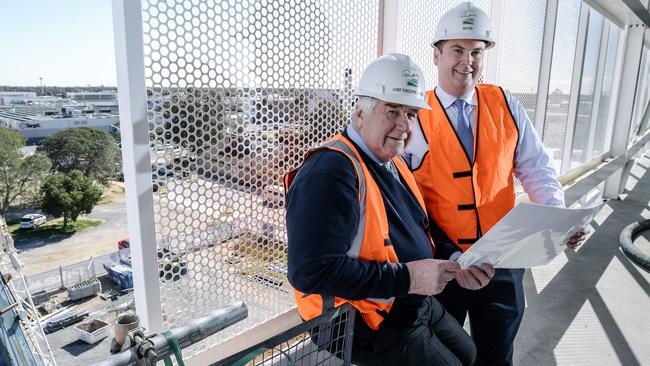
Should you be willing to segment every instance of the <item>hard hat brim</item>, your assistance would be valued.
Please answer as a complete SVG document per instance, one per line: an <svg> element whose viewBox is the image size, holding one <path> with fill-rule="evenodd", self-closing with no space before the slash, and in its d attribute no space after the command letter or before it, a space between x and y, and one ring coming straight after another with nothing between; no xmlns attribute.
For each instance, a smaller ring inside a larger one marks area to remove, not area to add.
<svg viewBox="0 0 650 366"><path fill-rule="evenodd" d="M492 40L475 38L469 38L465 35L461 36L455 37L447 37L443 39L434 39L431 43L431 47L436 48L436 44L441 41L460 40L473 40L482 41L486 43L486 50L491 48L495 46L496 42Z"/></svg>
<svg viewBox="0 0 650 366"><path fill-rule="evenodd" d="M358 91L355 95L359 97L371 97L388 103L392 103L407 106L418 109L424 109L429 110L433 109L426 103L426 100L417 101L416 103L413 103L413 98L408 96L404 96L392 95L388 98L384 95Z"/></svg>

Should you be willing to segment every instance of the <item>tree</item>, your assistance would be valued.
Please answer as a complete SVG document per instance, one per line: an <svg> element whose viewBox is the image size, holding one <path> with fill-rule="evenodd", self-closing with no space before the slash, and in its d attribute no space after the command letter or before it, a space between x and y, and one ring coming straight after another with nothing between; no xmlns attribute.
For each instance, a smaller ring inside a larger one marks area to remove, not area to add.
<svg viewBox="0 0 650 366"><path fill-rule="evenodd" d="M29 200L37 193L43 180L47 174L51 166L50 160L45 156L41 154L36 154L23 158L19 149L25 145L25 139L16 131L12 129L0 127L0 214L5 217L10 205L20 198L24 201Z"/></svg>
<svg viewBox="0 0 650 366"><path fill-rule="evenodd" d="M115 139L107 132L83 127L62 130L44 140L40 147L52 162L52 169L58 172L70 172L74 170L78 170L102 184L107 184L115 175L120 162L120 151L116 144Z"/></svg>
<svg viewBox="0 0 650 366"><path fill-rule="evenodd" d="M94 183L92 179L84 175L81 171L75 170L68 173L57 173L48 178L41 188L41 210L56 217L64 216L64 224L63 229L66 230L69 220L75 222L80 214L90 214L95 205L100 201L102 193L101 189Z"/></svg>

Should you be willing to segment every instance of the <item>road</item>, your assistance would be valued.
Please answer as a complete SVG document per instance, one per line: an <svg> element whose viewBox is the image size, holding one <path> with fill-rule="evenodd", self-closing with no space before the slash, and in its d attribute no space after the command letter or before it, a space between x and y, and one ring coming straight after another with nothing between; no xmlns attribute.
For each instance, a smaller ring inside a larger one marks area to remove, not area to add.
<svg viewBox="0 0 650 366"><path fill-rule="evenodd" d="M117 250L116 244L118 240L128 237L126 211L126 206L123 200L96 206L91 214L86 217L104 220L103 224L64 239L50 240L33 240L29 242L15 242L16 248L21 250L20 257L24 264L23 273L28 276L86 260L90 258L110 253Z"/></svg>

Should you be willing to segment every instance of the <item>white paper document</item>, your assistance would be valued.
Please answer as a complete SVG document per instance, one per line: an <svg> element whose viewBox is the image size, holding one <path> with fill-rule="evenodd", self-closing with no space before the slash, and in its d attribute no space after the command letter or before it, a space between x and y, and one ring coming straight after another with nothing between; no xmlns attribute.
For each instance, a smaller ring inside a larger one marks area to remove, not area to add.
<svg viewBox="0 0 650 366"><path fill-rule="evenodd" d="M496 268L527 268L543 265L548 263L566 248L566 241L580 229L591 221L602 205L586 208L575 209L555 207L529 203L521 203L516 206L482 237L456 260L463 268L484 263L490 263Z"/></svg>

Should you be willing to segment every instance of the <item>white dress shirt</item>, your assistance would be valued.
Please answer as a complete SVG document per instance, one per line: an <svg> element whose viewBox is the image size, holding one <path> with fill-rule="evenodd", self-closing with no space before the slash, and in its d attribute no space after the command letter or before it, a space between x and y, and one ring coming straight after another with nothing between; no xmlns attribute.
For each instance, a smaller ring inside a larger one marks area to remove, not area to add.
<svg viewBox="0 0 650 366"><path fill-rule="evenodd" d="M521 103L517 99L506 92L506 99L515 121L519 130L519 139L515 157L514 175L521 183L524 190L529 196L531 202L553 206L564 207L564 191L556 176L552 161ZM419 167L429 147L418 122L414 129L411 140L404 151L403 156L412 169ZM458 111L453 103L457 98L448 94L441 87L436 87L435 92L456 130ZM469 93L461 98L466 101L466 113L471 125L475 130L476 106L475 88Z"/></svg>

